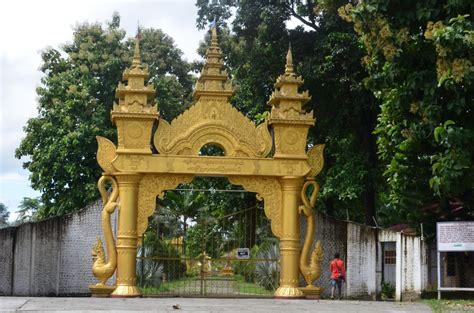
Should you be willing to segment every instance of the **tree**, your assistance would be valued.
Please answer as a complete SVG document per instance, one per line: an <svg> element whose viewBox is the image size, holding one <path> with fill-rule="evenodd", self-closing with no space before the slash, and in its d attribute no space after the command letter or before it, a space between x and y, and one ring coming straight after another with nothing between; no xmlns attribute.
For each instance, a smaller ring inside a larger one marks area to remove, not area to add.
<svg viewBox="0 0 474 313"><path fill-rule="evenodd" d="M269 109L265 104L274 88L273 84L284 68L285 57L290 41L298 73L305 78L304 89L308 89L313 98L306 106L307 110L314 110L318 122L310 134L309 144L325 143L325 167L319 178L322 187L318 207L331 215L344 219L349 211L351 219L373 224L376 210L377 186L384 186L377 181L379 170L377 161L374 129L379 108L376 99L364 86L363 81L368 75L360 63L364 52L351 25L338 17L337 8L348 1L254 1L246 0L215 3L202 0L197 2L198 10L197 26L202 28L215 18L220 26L220 44L227 58L226 63L238 88L232 100L233 104L252 119L258 121L263 119ZM307 28L299 27L289 30L285 23L292 17L301 21ZM233 8L236 13L232 24L228 23ZM206 50L203 44L201 54Z"/></svg>
<svg viewBox="0 0 474 313"><path fill-rule="evenodd" d="M6 227L10 224L8 224L8 220L10 212L8 210L7 206L2 203L0 203L0 228Z"/></svg>
<svg viewBox="0 0 474 313"><path fill-rule="evenodd" d="M398 220L408 220L414 225L430 216L435 220L453 218L473 218L474 190L474 175L472 170L474 154L473 140L474 136L473 93L474 68L472 62L474 58L474 50L472 13L474 4L467 1L407 1L369 0L341 8L340 13L347 21L352 22L366 50L363 62L371 76L365 82L380 100L382 105L376 128L378 153L386 168L384 175L388 183L388 192L384 200L388 204L385 216L396 215Z"/></svg>
<svg viewBox="0 0 474 313"><path fill-rule="evenodd" d="M167 213L177 217L178 222L182 227L180 230L182 231L181 235L183 236L183 254L185 254L187 250L186 249L187 231L188 223L196 219L200 210L202 210L204 203L202 195L189 192L167 192L166 196L163 202L163 206Z"/></svg>
<svg viewBox="0 0 474 313"><path fill-rule="evenodd" d="M41 191L41 199L44 205L38 213L40 217L59 215L79 209L98 198L96 183L101 173L95 158L97 147L95 139L98 135L112 139L116 138L115 130L110 120L110 113L115 97L115 89L125 68L131 61L133 39L125 40L125 31L120 28L120 17L115 13L112 19L105 27L97 23L92 24L86 23L76 26L72 42L62 46L61 51L50 47L41 53L43 62L41 69L44 75L37 90L38 98L38 116L29 120L24 128L26 135L16 151L16 158L28 157L23 166L31 172L30 179L34 189ZM158 103L161 115L166 118L172 118L183 110L190 98L192 78L189 74L189 65L183 60L181 51L176 48L172 39L161 31L154 29L141 29L141 49L144 62L150 65L150 81L156 86Z"/></svg>
<svg viewBox="0 0 474 313"><path fill-rule="evenodd" d="M38 215L42 212L43 205L40 199L38 198L34 198L24 197L19 206L20 210L17 211L19 214L17 218L16 222L22 223L34 221L41 217L41 216Z"/></svg>

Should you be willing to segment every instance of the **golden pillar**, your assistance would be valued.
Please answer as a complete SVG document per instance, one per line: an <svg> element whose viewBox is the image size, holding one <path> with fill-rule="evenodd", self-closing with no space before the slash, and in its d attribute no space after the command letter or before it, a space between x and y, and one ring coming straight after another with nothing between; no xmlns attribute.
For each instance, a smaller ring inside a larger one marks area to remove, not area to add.
<svg viewBox="0 0 474 313"><path fill-rule="evenodd" d="M282 298L293 298L304 297L304 294L298 289L299 283L299 267L300 245L300 231L298 207L299 201L299 197L303 181L302 177L286 176L281 179L283 203L282 222L282 233L280 239L280 286L275 293L275 297Z"/></svg>
<svg viewBox="0 0 474 313"><path fill-rule="evenodd" d="M303 79L294 73L293 59L290 47L288 51L284 74L279 76L275 85L275 90L267 103L272 106L269 123L273 129L275 144L274 159L283 159L289 164L308 159L306 152L306 142L308 130L314 123L313 112L306 112L302 106L310 100L308 92L299 92L299 87L303 85ZM298 288L299 283L300 235L299 212L300 195L304 177L294 176L283 176L281 180L283 205L281 214L282 218L282 229L280 239L280 255L281 260L280 279L280 286L275 293L275 297L296 298L305 296Z"/></svg>
<svg viewBox="0 0 474 313"><path fill-rule="evenodd" d="M141 295L137 285L136 273L137 235L138 194L138 188L140 179L140 175L134 174L120 173L115 176L118 183L120 198L120 207L118 224L117 241L116 247L118 256L117 261L117 270L116 275L117 287L111 296L114 297L137 297Z"/></svg>

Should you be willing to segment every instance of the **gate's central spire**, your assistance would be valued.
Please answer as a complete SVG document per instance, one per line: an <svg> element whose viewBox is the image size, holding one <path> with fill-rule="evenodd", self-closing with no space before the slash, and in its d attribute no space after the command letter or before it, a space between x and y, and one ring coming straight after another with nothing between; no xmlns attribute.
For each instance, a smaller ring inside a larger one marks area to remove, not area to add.
<svg viewBox="0 0 474 313"><path fill-rule="evenodd" d="M222 97L227 99L233 95L233 89L231 81L228 78L228 74L224 67L222 52L218 44L217 30L215 26L211 30L211 42L209 47L206 52L205 61L201 74L196 84L193 96L193 99L197 101L202 97Z"/></svg>

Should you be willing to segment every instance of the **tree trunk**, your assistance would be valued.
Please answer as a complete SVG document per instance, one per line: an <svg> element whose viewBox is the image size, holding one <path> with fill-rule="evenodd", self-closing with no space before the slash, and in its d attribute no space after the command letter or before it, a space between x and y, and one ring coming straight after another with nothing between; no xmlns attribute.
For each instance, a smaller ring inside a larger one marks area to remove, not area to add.
<svg viewBox="0 0 474 313"><path fill-rule="evenodd" d="M187 226L187 219L189 219L185 216L183 216L183 232L182 249L182 255L185 256L186 254L186 244Z"/></svg>

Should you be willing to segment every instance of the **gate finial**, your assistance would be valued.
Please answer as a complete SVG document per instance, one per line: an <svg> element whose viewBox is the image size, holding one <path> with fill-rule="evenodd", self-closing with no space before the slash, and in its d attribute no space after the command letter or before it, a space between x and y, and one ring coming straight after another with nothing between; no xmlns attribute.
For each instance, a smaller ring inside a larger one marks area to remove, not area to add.
<svg viewBox="0 0 474 313"><path fill-rule="evenodd" d="M140 40L140 29L138 25L135 40L134 54L132 64L133 66L137 66L141 65L140 46L139 48Z"/></svg>
<svg viewBox="0 0 474 313"><path fill-rule="evenodd" d="M289 75L293 75L295 74L294 71L293 60L292 53L291 44L290 42L286 58L285 73L285 74Z"/></svg>
<svg viewBox="0 0 474 313"><path fill-rule="evenodd" d="M218 42L217 31L217 27L215 26L214 25L211 29L211 47L217 47L218 49Z"/></svg>

